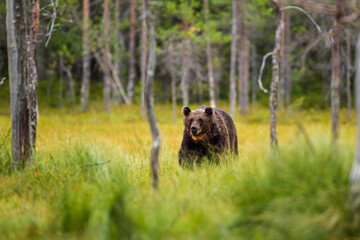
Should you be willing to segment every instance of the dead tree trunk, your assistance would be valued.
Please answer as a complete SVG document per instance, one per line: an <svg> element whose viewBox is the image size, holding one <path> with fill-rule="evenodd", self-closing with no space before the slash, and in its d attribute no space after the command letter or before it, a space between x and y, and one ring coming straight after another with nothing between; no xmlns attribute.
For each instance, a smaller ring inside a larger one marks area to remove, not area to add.
<svg viewBox="0 0 360 240"><path fill-rule="evenodd" d="M141 113L143 118L145 118L145 107L144 94L145 90L146 72L146 68L147 60L146 62L147 54L147 30L145 14L145 5L143 8L142 31L141 32Z"/></svg>
<svg viewBox="0 0 360 240"><path fill-rule="evenodd" d="M173 123L176 123L176 76L174 64L174 49L173 44L174 43L170 42L169 49L169 59L170 65L171 83L172 97L172 101Z"/></svg>
<svg viewBox="0 0 360 240"><path fill-rule="evenodd" d="M356 222L356 226L360 226L360 117L357 117L357 138L356 155L353 164L349 179L350 183L350 198ZM355 97L356 111L358 116L360 116L360 37L360 33L359 33L356 46L356 63L355 67L356 71L355 86Z"/></svg>
<svg viewBox="0 0 360 240"><path fill-rule="evenodd" d="M277 129L277 93L279 81L279 57L281 41L281 34L283 27L283 23L280 10L279 0L270 0L275 6L275 10L277 17L277 26L275 34L275 44L272 57L272 77L270 89L270 99L269 103L270 111L270 140L272 146L278 146Z"/></svg>
<svg viewBox="0 0 360 240"><path fill-rule="evenodd" d="M83 23L82 31L83 29L82 49L83 53L82 60L82 76L81 97L81 110L85 112L86 111L88 110L89 95L90 87L90 57L89 36L89 19L90 11L89 0L83 0Z"/></svg>
<svg viewBox="0 0 360 240"><path fill-rule="evenodd" d="M148 120L150 125L153 138L152 148L151 155L151 164L153 187L158 189L159 183L159 158L160 146L161 142L160 133L157 124L153 105L152 90L152 86L154 74L156 63L156 57L155 50L156 46L155 35L155 28L153 23L152 18L151 12L148 0L144 0L145 9L147 22L149 27L149 48L147 70L146 82L145 95L145 103L147 110L147 114Z"/></svg>
<svg viewBox="0 0 360 240"><path fill-rule="evenodd" d="M133 102L134 94L135 76L136 78L135 67L135 43L136 13L136 0L131 0L130 7L130 26L129 47L129 52L130 56L129 63L130 64L129 69L129 77L127 89L128 93L128 97L131 103Z"/></svg>
<svg viewBox="0 0 360 240"><path fill-rule="evenodd" d="M241 10L240 12L239 23L240 30L239 63L238 61L239 67L239 85L238 83L239 105L240 115L244 115L249 113L249 90L248 86L249 74L249 41L247 31L247 26L245 22L245 1L243 0L239 6Z"/></svg>
<svg viewBox="0 0 360 240"><path fill-rule="evenodd" d="M183 44L182 66L181 86L182 90L182 94L183 106L188 106L189 102L189 73L190 65L189 67L190 59L190 39L188 38L187 37Z"/></svg>
<svg viewBox="0 0 360 240"><path fill-rule="evenodd" d="M332 67L331 90L331 112L332 128L332 132L333 140L337 141L338 135L339 109L340 107L340 94L339 90L340 80L340 52L341 32L341 28L342 22L341 24L342 10L342 0L336 0L336 10L334 14L333 40L332 43Z"/></svg>
<svg viewBox="0 0 360 240"><path fill-rule="evenodd" d="M346 32L347 36L346 41L346 86L347 104L347 115L349 119L351 116L351 34L350 30L347 29Z"/></svg>
<svg viewBox="0 0 360 240"><path fill-rule="evenodd" d="M212 107L216 107L215 96L215 83L213 71L212 57L211 52L211 42L210 35L209 16L209 5L208 0L204 0L204 12L205 16L206 32L206 39L207 37L206 44L207 61L208 71L209 88L210 106Z"/></svg>
<svg viewBox="0 0 360 240"><path fill-rule="evenodd" d="M105 45L104 47L106 58L110 58L110 41L109 37L110 27L110 21L109 4L109 0L104 0L104 12L103 16L104 32ZM104 106L106 110L106 111L110 111L111 105L110 107L111 93L111 75L108 67L104 72L104 81L103 100Z"/></svg>
<svg viewBox="0 0 360 240"><path fill-rule="evenodd" d="M231 48L230 69L230 114L233 118L235 116L236 102L236 79L235 81L236 75L236 57L237 49L236 44L238 40L237 21L237 7L238 9L237 2L239 0L233 0L232 3L232 37Z"/></svg>
<svg viewBox="0 0 360 240"><path fill-rule="evenodd" d="M7 29L8 55L8 63L10 84L11 106L12 145L13 168L19 170L23 168L28 164L32 162L35 152L37 121L37 92L38 78L35 60L35 51L39 21L39 0L32 0L29 2L22 0L7 0L7 19L6 23ZM30 12L29 19L26 15Z"/></svg>

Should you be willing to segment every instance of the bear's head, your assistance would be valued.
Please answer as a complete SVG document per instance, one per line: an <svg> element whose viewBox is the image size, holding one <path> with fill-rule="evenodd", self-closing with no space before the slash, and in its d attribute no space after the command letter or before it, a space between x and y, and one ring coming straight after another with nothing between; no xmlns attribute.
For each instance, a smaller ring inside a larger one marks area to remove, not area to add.
<svg viewBox="0 0 360 240"><path fill-rule="evenodd" d="M184 108L183 106L184 124L185 130L187 135L191 137L194 141L198 142L207 140L209 135L211 132L212 120L214 113L213 109L211 107L207 107L204 109L198 109L194 111L191 111L189 107L185 106Z"/></svg>

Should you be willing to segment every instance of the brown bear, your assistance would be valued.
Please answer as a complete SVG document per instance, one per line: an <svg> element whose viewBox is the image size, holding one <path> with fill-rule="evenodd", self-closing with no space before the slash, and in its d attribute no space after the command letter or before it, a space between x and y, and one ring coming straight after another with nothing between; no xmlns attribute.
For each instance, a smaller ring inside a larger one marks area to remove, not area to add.
<svg viewBox="0 0 360 240"><path fill-rule="evenodd" d="M236 128L230 116L225 112L219 109L203 105L192 112L188 106L183 107L184 123L183 139L179 153L179 165L191 165L194 163L200 164L205 156L210 160L215 159L220 160L217 158L221 153L226 152L238 154L238 148Z"/></svg>

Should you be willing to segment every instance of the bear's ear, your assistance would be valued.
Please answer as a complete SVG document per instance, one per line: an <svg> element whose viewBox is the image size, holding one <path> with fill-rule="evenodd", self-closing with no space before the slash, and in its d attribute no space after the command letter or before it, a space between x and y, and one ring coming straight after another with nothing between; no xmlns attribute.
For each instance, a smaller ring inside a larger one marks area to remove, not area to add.
<svg viewBox="0 0 360 240"><path fill-rule="evenodd" d="M189 107L185 106L184 106L182 110L185 117L186 116L191 112L191 111Z"/></svg>
<svg viewBox="0 0 360 240"><path fill-rule="evenodd" d="M207 107L205 110L205 113L209 116L211 116L213 113L213 109L211 107Z"/></svg>

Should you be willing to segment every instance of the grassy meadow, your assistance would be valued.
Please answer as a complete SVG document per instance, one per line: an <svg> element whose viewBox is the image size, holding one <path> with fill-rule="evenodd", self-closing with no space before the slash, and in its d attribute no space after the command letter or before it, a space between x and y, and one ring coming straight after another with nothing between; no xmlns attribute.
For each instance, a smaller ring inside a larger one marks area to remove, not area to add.
<svg viewBox="0 0 360 240"><path fill-rule="evenodd" d="M149 159L151 136L147 121L141 118L139 106L114 107L111 113L104 113L100 104L87 112L74 114L70 111L40 107L40 117L38 129L36 162L22 173L12 172L9 129L10 118L6 109L1 112L0 121L0 239L359 239L347 203L348 177L353 159L356 133L355 118L348 120L344 111L341 116L340 138L338 146L330 145L330 112L317 110L297 111L297 119L303 123L310 137L313 149L305 140L294 121L285 111L280 111L278 128L279 150L269 150L269 114L267 109L258 107L248 116L235 118L239 143L239 158L225 158L220 164L197 167L193 170L183 169L178 166L177 154L182 138L182 124L181 107L178 106L178 121L173 125L170 105L156 105L156 112L162 139L160 159L160 189L156 191L151 188ZM224 104L218 107L228 111L228 106Z"/></svg>

